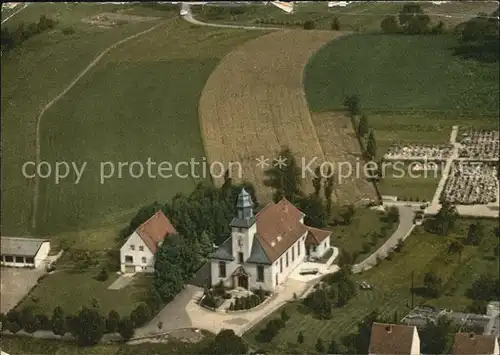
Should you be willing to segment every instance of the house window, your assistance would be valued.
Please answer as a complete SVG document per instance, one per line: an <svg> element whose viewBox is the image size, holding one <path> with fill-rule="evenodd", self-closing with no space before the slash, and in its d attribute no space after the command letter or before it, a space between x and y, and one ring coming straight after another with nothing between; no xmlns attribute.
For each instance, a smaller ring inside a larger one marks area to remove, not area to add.
<svg viewBox="0 0 500 355"><path fill-rule="evenodd" d="M262 265L258 265L257 268L257 282L264 282L264 267Z"/></svg>
<svg viewBox="0 0 500 355"><path fill-rule="evenodd" d="M22 257L16 256L15 259L16 259L16 263L24 263L24 258Z"/></svg>
<svg viewBox="0 0 500 355"><path fill-rule="evenodd" d="M295 256L295 246L292 246L292 262L294 262Z"/></svg>
<svg viewBox="0 0 500 355"><path fill-rule="evenodd" d="M239 252L238 255L238 261L241 265L244 261L244 256L243 252Z"/></svg>
<svg viewBox="0 0 500 355"><path fill-rule="evenodd" d="M297 255L300 256L301 250L301 242L299 241L297 245L297 250L298 248Z"/></svg>
<svg viewBox="0 0 500 355"><path fill-rule="evenodd" d="M135 245L131 244L130 247L131 250L135 250Z"/></svg>
<svg viewBox="0 0 500 355"><path fill-rule="evenodd" d="M219 277L224 278L226 277L226 263L222 261L220 261L219 264Z"/></svg>
<svg viewBox="0 0 500 355"><path fill-rule="evenodd" d="M13 256L5 256L5 262L13 262L14 260Z"/></svg>
<svg viewBox="0 0 500 355"><path fill-rule="evenodd" d="M133 256L127 255L125 257L125 262L128 263L133 263Z"/></svg>
<svg viewBox="0 0 500 355"><path fill-rule="evenodd" d="M315 246L316 245L312 246L312 251L315 252L316 252L317 247Z"/></svg>
<svg viewBox="0 0 500 355"><path fill-rule="evenodd" d="M237 232L242 233L243 232L243 228L237 228Z"/></svg>
<svg viewBox="0 0 500 355"><path fill-rule="evenodd" d="M286 257L286 267L290 266L289 265L289 257L288 252L287 250Z"/></svg>
<svg viewBox="0 0 500 355"><path fill-rule="evenodd" d="M139 246L139 251L144 251L144 246Z"/></svg>
<svg viewBox="0 0 500 355"><path fill-rule="evenodd" d="M26 258L26 263L34 264L34 259L33 257L30 257Z"/></svg>
<svg viewBox="0 0 500 355"><path fill-rule="evenodd" d="M142 257L142 262L143 264L147 263L146 258L147 257Z"/></svg>
<svg viewBox="0 0 500 355"><path fill-rule="evenodd" d="M283 271L283 262L281 261L283 261L281 257L280 259L280 273L284 272Z"/></svg>

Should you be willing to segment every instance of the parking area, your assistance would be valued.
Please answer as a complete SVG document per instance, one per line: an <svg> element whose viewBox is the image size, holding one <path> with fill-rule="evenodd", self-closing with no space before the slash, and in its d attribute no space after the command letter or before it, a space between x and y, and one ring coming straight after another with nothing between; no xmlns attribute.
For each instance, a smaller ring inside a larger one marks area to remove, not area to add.
<svg viewBox="0 0 500 355"><path fill-rule="evenodd" d="M14 268L3 267L0 270L1 275L0 292L1 297L0 308L0 313L6 313L18 304L29 291L36 285L39 278L41 276L46 272L45 269Z"/></svg>

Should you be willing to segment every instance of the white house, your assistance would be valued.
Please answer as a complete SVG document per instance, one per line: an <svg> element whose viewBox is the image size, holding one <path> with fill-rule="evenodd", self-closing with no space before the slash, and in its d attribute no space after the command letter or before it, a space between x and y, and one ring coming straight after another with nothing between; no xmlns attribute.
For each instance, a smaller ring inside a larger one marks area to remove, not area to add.
<svg viewBox="0 0 500 355"><path fill-rule="evenodd" d="M215 285L221 281L228 287L242 287L247 289L260 288L271 291L287 279L291 272L309 256L314 257L321 257L330 246L330 238L331 232L306 226L304 222L304 214L284 198L278 203L271 203L254 216L253 202L248 192L242 189L237 199L237 216L232 221L230 225L232 229L231 235L217 250L212 257L211 266L211 284Z"/></svg>
<svg viewBox="0 0 500 355"><path fill-rule="evenodd" d="M454 339L452 351L452 355L467 355L471 354L494 355L499 355L500 353L498 339L495 335L482 335L471 333L456 333Z"/></svg>
<svg viewBox="0 0 500 355"><path fill-rule="evenodd" d="M21 237L1 237L1 266L18 267L24 267L39 268L45 266L44 260L45 262L50 250L50 242L45 239Z"/></svg>
<svg viewBox="0 0 500 355"><path fill-rule="evenodd" d="M420 340L416 326L388 324L374 322L372 326L370 342L368 353L370 355L392 355L396 354L401 355L405 354L412 355L420 355Z"/></svg>
<svg viewBox="0 0 500 355"><path fill-rule="evenodd" d="M166 236L170 234L177 234L177 232L163 212L160 210L140 226L130 235L125 243L120 250L120 256L121 272L125 273L146 272L154 272L154 255Z"/></svg>

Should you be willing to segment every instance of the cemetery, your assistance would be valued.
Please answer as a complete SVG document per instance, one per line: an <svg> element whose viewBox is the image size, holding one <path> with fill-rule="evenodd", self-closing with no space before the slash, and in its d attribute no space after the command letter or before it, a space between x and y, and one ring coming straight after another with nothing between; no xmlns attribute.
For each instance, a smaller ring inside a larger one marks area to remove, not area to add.
<svg viewBox="0 0 500 355"><path fill-rule="evenodd" d="M458 151L459 153L459 158L465 158L473 160L499 160L499 131L473 130L469 130L461 135L461 139L459 141L460 146Z"/></svg>
<svg viewBox="0 0 500 355"><path fill-rule="evenodd" d="M453 151L453 147L450 145L395 145L390 147L388 151L384 156L384 160L433 160L440 161L448 159L451 155Z"/></svg>
<svg viewBox="0 0 500 355"><path fill-rule="evenodd" d="M498 194L498 168L495 164L484 162L477 162L455 161L452 166L446 185L441 196L441 200L445 200L457 205L487 204L497 202Z"/></svg>

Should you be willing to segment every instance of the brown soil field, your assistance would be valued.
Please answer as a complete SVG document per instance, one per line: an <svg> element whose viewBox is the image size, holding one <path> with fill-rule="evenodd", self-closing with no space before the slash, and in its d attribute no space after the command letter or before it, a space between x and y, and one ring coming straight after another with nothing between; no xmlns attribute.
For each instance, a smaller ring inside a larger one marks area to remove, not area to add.
<svg viewBox="0 0 500 355"><path fill-rule="evenodd" d="M325 121L318 128L324 132L318 132L311 117L303 88L303 71L310 57L321 47L343 34L329 31L284 30L271 33L247 42L224 57L207 82L200 99L199 106L200 125L203 133L205 149L209 162L217 161L228 167L230 162L239 162L242 166L242 179L253 183L257 190L258 197L261 202L271 199L272 191L263 184L264 176L263 169L256 166L258 158L262 156L272 159L276 158L282 148L289 147L301 166L317 156L317 163L334 158L340 159L336 150L339 146L337 134L342 134L342 130L332 130ZM302 188L307 192L312 192L311 175L306 173ZM346 196L359 189L350 186L346 193L335 191L335 195ZM354 192L349 201L353 202L360 198ZM222 184L223 180L214 178L214 182L218 185ZM343 189L350 184L337 185L337 189ZM325 157L324 147L328 148L328 155ZM326 136L327 132L331 132L332 136ZM237 177L233 175L233 180L238 181Z"/></svg>
<svg viewBox="0 0 500 355"><path fill-rule="evenodd" d="M333 162L338 172L336 178L338 202L342 204L353 203L360 199L365 198L376 200L376 193L373 184L364 179L363 162L361 151L356 135L349 117L336 112L326 112L324 113L312 113L312 120L315 126L325 157L329 162ZM346 165L348 164L352 170Z"/></svg>

